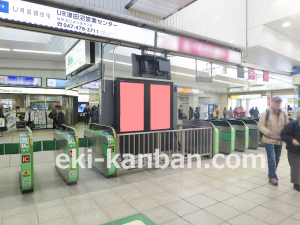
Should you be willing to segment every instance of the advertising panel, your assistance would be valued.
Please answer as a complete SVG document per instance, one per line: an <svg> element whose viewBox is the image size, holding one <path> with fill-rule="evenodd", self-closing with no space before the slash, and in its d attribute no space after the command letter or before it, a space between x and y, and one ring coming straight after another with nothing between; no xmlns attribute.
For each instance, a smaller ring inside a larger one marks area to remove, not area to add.
<svg viewBox="0 0 300 225"><path fill-rule="evenodd" d="M187 54L193 55L216 60L220 61L229 62L237 64L241 64L242 55L241 52L234 51L229 49L217 46L186 38L167 34L159 32L157 32L157 47L160 48Z"/></svg>
<svg viewBox="0 0 300 225"><path fill-rule="evenodd" d="M207 120L209 118L208 113L208 104L202 104L202 118L203 120Z"/></svg>
<svg viewBox="0 0 300 225"><path fill-rule="evenodd" d="M248 79L251 80L255 80L255 69L253 68L249 68L248 73Z"/></svg>
<svg viewBox="0 0 300 225"><path fill-rule="evenodd" d="M263 81L265 82L269 82L269 71L263 71Z"/></svg>
<svg viewBox="0 0 300 225"><path fill-rule="evenodd" d="M66 79L51 79L47 78L46 86L48 87L61 88L65 88Z"/></svg>
<svg viewBox="0 0 300 225"><path fill-rule="evenodd" d="M42 78L30 77L12 76L0 76L0 85L15 86L30 86L41 87L42 85Z"/></svg>
<svg viewBox="0 0 300 225"><path fill-rule="evenodd" d="M155 36L155 32L150 30L125 24L101 18L52 7L31 3L26 1L12 0L0 0L0 19L9 21L48 28L56 29L83 34L107 38L129 42L149 46L154 46Z"/></svg>

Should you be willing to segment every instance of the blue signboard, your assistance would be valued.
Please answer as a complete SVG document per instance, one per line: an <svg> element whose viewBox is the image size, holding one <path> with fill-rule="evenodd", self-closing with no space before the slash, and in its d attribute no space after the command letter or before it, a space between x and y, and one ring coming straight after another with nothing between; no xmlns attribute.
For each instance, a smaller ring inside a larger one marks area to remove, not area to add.
<svg viewBox="0 0 300 225"><path fill-rule="evenodd" d="M41 87L42 85L42 78L31 77L13 76L0 76L0 85L17 86L30 86Z"/></svg>
<svg viewBox="0 0 300 225"><path fill-rule="evenodd" d="M99 81L94 81L96 82L91 82L81 86L82 89L99 89Z"/></svg>
<svg viewBox="0 0 300 225"><path fill-rule="evenodd" d="M47 77L47 85L45 86L49 87L60 88L65 88L66 86L66 79L48 79Z"/></svg>

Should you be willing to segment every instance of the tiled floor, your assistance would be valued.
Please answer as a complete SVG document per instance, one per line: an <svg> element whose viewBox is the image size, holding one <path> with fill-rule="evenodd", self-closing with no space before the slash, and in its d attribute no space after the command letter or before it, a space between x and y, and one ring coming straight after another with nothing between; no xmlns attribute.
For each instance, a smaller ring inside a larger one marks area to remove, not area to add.
<svg viewBox="0 0 300 225"><path fill-rule="evenodd" d="M300 193L294 190L289 180L289 167L286 154L284 149L278 170L279 186L275 187L268 184L267 175L267 168L259 168L255 169L239 167L235 169L216 169L211 166L207 169L159 169L120 171L117 177L106 179L90 169L81 169L78 184L69 186L64 183L54 169L53 152L43 152L35 153L35 192L21 195L18 181L19 157L15 155L0 156L0 225L17 224L39 224L48 225L62 224L66 225L71 224L101 224L132 215L139 212L143 213L157 224L172 225L183 225L187 224L204 225L224 224L243 225L277 224L288 225L300 224ZM256 150L249 150L245 153L260 153L265 154L263 147ZM201 164L211 163L211 159L203 158ZM232 157L230 161L232 164L237 161ZM224 163L225 159L219 159L218 163ZM260 160L256 161L260 166ZM46 136L51 139L50 135Z"/></svg>

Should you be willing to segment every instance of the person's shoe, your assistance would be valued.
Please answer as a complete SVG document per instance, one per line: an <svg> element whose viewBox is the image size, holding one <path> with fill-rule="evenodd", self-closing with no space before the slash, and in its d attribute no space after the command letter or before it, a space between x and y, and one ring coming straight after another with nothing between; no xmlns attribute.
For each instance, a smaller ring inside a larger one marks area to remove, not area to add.
<svg viewBox="0 0 300 225"><path fill-rule="evenodd" d="M274 186L278 186L278 183L276 179L269 179L269 183Z"/></svg>
<svg viewBox="0 0 300 225"><path fill-rule="evenodd" d="M300 192L300 185L296 184L294 184L294 189Z"/></svg>
<svg viewBox="0 0 300 225"><path fill-rule="evenodd" d="M278 182L278 176L276 174L276 179Z"/></svg>

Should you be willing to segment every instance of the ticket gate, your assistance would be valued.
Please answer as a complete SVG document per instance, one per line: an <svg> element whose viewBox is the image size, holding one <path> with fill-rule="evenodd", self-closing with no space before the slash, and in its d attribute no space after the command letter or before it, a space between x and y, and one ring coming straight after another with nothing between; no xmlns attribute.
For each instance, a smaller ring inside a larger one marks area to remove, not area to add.
<svg viewBox="0 0 300 225"><path fill-rule="evenodd" d="M63 180L68 184L76 184L79 178L79 169L78 164L77 162L75 167L72 162L78 159L79 149L78 135L76 129L63 125L61 126L62 130L58 130L54 132L55 148L54 155L55 167L57 171ZM65 162L60 162L60 165L57 165L57 161L56 159L62 154L66 156L68 160L64 161Z"/></svg>
<svg viewBox="0 0 300 225"><path fill-rule="evenodd" d="M189 128L204 127L212 127L213 131L213 141L212 139L213 145L213 155L218 154L219 152L219 131L217 127L215 125L208 121L200 120L183 120L182 123L183 124L178 126L182 128L183 129ZM203 140L200 136L200 141Z"/></svg>
<svg viewBox="0 0 300 225"><path fill-rule="evenodd" d="M29 127L26 126L27 132L25 132L19 133L19 146L21 161L21 170L19 174L20 188L21 189L22 193L32 192L34 189L34 174L33 153L33 147L32 132Z"/></svg>
<svg viewBox="0 0 300 225"><path fill-rule="evenodd" d="M84 151L86 156L85 158L88 162L88 156L91 152L92 156L92 167L96 172L105 176L106 177L112 176L116 176L117 169L113 163L109 169L107 165L108 150L111 154L111 159L114 157L117 151L116 146L116 133L113 127L96 124L90 124L90 128L84 131L84 136L87 140L87 146Z"/></svg>
<svg viewBox="0 0 300 225"><path fill-rule="evenodd" d="M238 151L244 151L248 149L249 145L249 129L247 125L242 121L237 119L232 119L228 118L230 119L221 119L228 122L236 131L235 150Z"/></svg>
<svg viewBox="0 0 300 225"><path fill-rule="evenodd" d="M257 149L259 145L259 136L260 132L257 127L257 123L256 121L252 119L248 119L242 118L241 120L244 122L249 129L249 149Z"/></svg>
<svg viewBox="0 0 300 225"><path fill-rule="evenodd" d="M231 126L231 124L226 121L216 120L212 119L214 120L207 120L219 130L219 152L222 153L228 154L232 153L235 149L235 142L236 132L233 126Z"/></svg>

